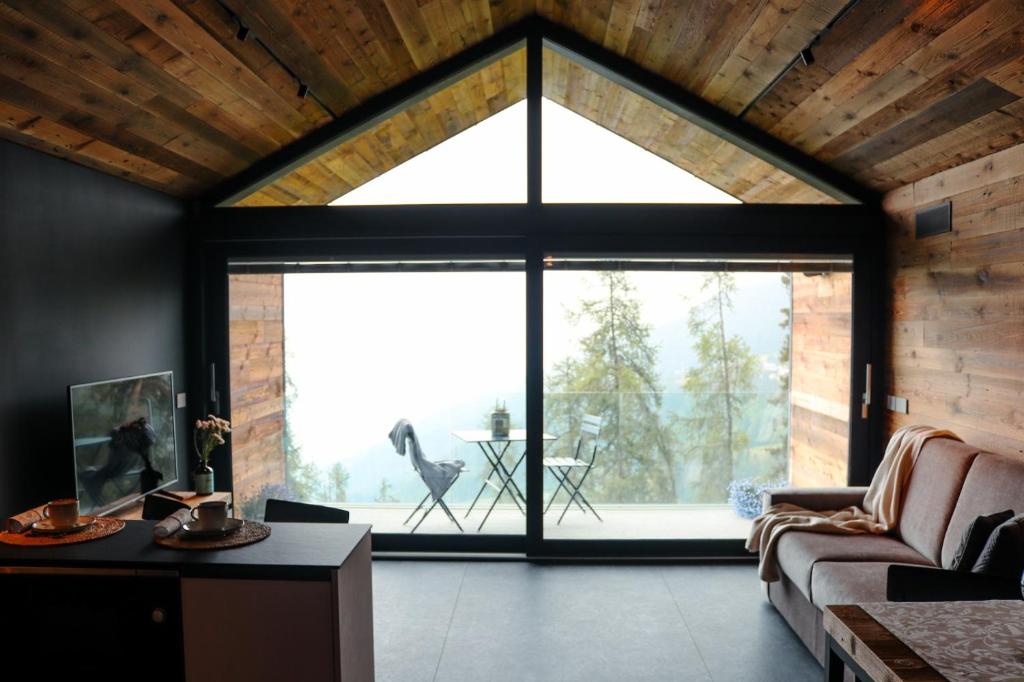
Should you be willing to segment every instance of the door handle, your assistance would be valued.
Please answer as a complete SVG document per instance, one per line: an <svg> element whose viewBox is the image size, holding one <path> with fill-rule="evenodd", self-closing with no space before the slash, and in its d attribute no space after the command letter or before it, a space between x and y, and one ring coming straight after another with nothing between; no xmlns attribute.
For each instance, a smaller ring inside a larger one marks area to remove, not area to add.
<svg viewBox="0 0 1024 682"><path fill-rule="evenodd" d="M862 396L862 402L861 419L868 419L869 407L871 403L872 383L872 364L868 362L865 366L865 390Z"/></svg>

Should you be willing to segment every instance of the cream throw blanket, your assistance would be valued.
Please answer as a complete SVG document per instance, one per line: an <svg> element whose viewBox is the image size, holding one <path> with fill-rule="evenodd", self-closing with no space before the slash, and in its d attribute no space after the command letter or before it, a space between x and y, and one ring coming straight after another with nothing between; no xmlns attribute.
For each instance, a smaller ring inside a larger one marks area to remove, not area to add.
<svg viewBox="0 0 1024 682"><path fill-rule="evenodd" d="M760 552L759 576L763 581L772 582L779 580L775 553L778 541L782 534L789 531L841 534L885 533L898 524L905 486L915 461L925 441L932 438L949 438L961 441L954 433L925 426L907 426L896 431L889 442L883 459L874 475L863 502L863 508L852 506L836 511L811 511L789 503L774 504L763 514L754 519L746 547L751 552Z"/></svg>

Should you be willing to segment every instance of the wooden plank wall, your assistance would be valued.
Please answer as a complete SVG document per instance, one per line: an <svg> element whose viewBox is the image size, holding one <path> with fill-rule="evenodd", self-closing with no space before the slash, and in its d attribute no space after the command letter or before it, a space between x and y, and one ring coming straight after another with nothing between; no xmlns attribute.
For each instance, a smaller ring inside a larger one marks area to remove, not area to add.
<svg viewBox="0 0 1024 682"><path fill-rule="evenodd" d="M847 484L850 376L852 273L832 273L814 276L795 273L793 277L791 388L790 483L796 486L841 486Z"/></svg>
<svg viewBox="0 0 1024 682"><path fill-rule="evenodd" d="M1017 145L904 186L886 195L885 208L890 219L891 345L889 393L908 398L909 414L888 413L889 432L905 424L921 423L951 429L968 442L1000 453L1024 455L1024 228L1024 145ZM917 240L914 236L914 214L917 209L948 201L952 203L953 232Z"/></svg>
<svg viewBox="0 0 1024 682"><path fill-rule="evenodd" d="M283 275L229 275L229 327L233 481L236 507L255 494L266 484L285 483L284 421L285 417L284 394Z"/></svg>

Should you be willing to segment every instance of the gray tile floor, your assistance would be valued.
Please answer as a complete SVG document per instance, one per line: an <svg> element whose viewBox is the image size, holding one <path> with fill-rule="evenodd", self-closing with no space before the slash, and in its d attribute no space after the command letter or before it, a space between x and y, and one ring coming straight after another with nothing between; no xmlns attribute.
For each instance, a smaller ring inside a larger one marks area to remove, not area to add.
<svg viewBox="0 0 1024 682"><path fill-rule="evenodd" d="M373 569L376 666L377 682L535 681L718 680L786 681L821 680L822 670L783 620L762 597L754 565L535 565L523 562L445 562L375 561Z"/></svg>

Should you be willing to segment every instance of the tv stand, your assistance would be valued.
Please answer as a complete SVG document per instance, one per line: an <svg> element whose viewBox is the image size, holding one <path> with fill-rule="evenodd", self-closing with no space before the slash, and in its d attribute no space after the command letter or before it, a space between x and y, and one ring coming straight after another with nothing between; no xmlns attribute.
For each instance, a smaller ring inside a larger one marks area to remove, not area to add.
<svg viewBox="0 0 1024 682"><path fill-rule="evenodd" d="M108 682L201 682L248 681L371 682L374 678L370 526L354 524L273 523L270 538L252 545L221 551L174 550L153 543L153 521L129 522L120 533L90 542L48 547L0 546L0 593L4 594L0 641L17 644L17 657L26 663L33 679L102 679ZM65 634L56 648L53 633Z"/></svg>
<svg viewBox="0 0 1024 682"><path fill-rule="evenodd" d="M193 491L172 491L181 499L179 500L193 509L203 502L212 501L223 501L227 502L229 513L233 510L233 498L231 492L215 492L209 495L198 495ZM108 516L125 520L142 520L143 500L137 502L113 512Z"/></svg>

